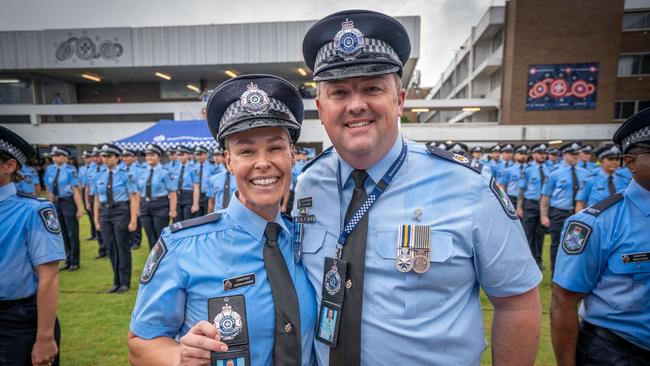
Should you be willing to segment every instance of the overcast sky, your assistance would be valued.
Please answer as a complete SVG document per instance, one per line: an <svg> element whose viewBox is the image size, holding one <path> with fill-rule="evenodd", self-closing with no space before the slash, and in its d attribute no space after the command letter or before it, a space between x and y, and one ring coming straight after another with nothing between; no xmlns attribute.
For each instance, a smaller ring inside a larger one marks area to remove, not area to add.
<svg viewBox="0 0 650 366"><path fill-rule="evenodd" d="M369 9L395 16L417 15L421 17L421 54L417 67L422 73L422 86L434 86L453 57L454 53L469 35L472 28L491 4L503 4L503 0L331 0L323 1L295 0L127 0L0 0L0 31L80 28L167 26L185 25L307 20L318 19L336 11L353 8Z"/></svg>

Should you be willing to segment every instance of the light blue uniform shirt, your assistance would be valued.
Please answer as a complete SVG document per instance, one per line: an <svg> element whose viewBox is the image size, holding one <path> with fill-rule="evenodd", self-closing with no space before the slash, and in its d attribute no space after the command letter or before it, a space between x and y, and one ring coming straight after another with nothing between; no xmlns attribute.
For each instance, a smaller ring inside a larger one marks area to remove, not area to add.
<svg viewBox="0 0 650 366"><path fill-rule="evenodd" d="M119 165L124 168L127 173L136 177L137 178L141 173L142 167L137 161L132 163L133 164L129 165L121 161Z"/></svg>
<svg viewBox="0 0 650 366"><path fill-rule="evenodd" d="M171 173L160 164L158 164L153 167L153 173L151 183L151 188L152 198L165 197L170 193L176 191L176 186ZM147 181L149 177L151 166L147 166L147 168L141 170L137 179L138 189L141 195L142 199L146 199L146 193Z"/></svg>
<svg viewBox="0 0 650 366"><path fill-rule="evenodd" d="M573 183L571 166L563 163L561 166L551 173L543 187L542 194L550 197L550 207L565 210L570 210L574 209L573 194ZM575 167L576 175L578 179L578 191L584 187L589 172L579 167Z"/></svg>
<svg viewBox="0 0 650 366"><path fill-rule="evenodd" d="M81 186L84 187L87 185L87 179L86 181L87 171L89 165L83 165L78 168L78 174L80 181Z"/></svg>
<svg viewBox="0 0 650 366"><path fill-rule="evenodd" d="M59 169L58 184L58 197L64 198L73 196L73 189L79 186L80 182L76 168L71 165L65 163L59 166L55 164L48 166L45 179L49 192L54 193L54 187L53 183L56 176L57 167Z"/></svg>
<svg viewBox="0 0 650 366"><path fill-rule="evenodd" d="M89 189L89 193L92 197L96 192L95 193L96 184L96 180L99 175L101 172L106 170L106 169L105 165L99 165L95 164L95 165L92 169L88 169L87 172L87 182Z"/></svg>
<svg viewBox="0 0 650 366"><path fill-rule="evenodd" d="M560 165L561 164L561 160L558 158L559 159L555 162L549 159L550 160L546 160L545 164L548 166L551 172L556 170Z"/></svg>
<svg viewBox="0 0 650 366"><path fill-rule="evenodd" d="M589 176L584 187L578 193L576 200L585 202L586 206L591 206L601 201L610 195L608 187L608 176L602 169L597 174ZM630 183L627 179L614 172L613 175L613 181L616 192L618 192L625 188Z"/></svg>
<svg viewBox="0 0 650 366"><path fill-rule="evenodd" d="M505 187L507 195L517 197L519 193L520 180L522 179L525 166L519 162L512 164L507 168L502 169L501 172L500 178L498 179L498 183Z"/></svg>
<svg viewBox="0 0 650 366"><path fill-rule="evenodd" d="M549 167L544 163L541 164L533 161L524 169L524 173L522 178L520 181L520 188L525 190L524 197L527 200L535 200L539 201L541 197L543 184L540 172L540 165L544 173L544 179L547 180L551 172Z"/></svg>
<svg viewBox="0 0 650 366"><path fill-rule="evenodd" d="M186 190L193 191L193 185L199 183L197 171L195 169L194 165L189 162L184 165L179 163L176 168L172 171L176 187L178 187L179 180L182 167L185 166L183 173L183 180L181 190Z"/></svg>
<svg viewBox="0 0 650 366"><path fill-rule="evenodd" d="M224 168L220 173L213 175L209 180L209 189L207 195L209 198L213 198L215 202L214 207L215 212L223 208L223 198L224 186L226 175L230 181L230 188L229 197L233 195L237 188L237 184L234 175L230 173Z"/></svg>
<svg viewBox="0 0 650 366"><path fill-rule="evenodd" d="M13 182L0 187L0 241L2 248L0 252L0 300L14 300L29 297L36 292L38 285L38 279L35 267L43 264L66 259L65 255L62 237L60 233L61 229L56 216L56 212L52 204L47 201L33 197L25 197L16 195L16 189Z"/></svg>
<svg viewBox="0 0 650 366"><path fill-rule="evenodd" d="M650 252L650 243L648 231L650 224L650 192L639 186L633 180L623 192L623 199L604 210L597 216L590 215L586 209L566 220L562 236L562 249L558 251L553 281L561 287L574 292L588 293L580 307L580 315L587 321L595 325L609 329L631 342L650 351L650 259L625 262L625 257L634 254ZM581 247L565 242L570 240L571 233L566 234L567 228L574 228L577 224L584 226L582 239L584 243L580 252L576 254L567 254L565 246L575 250Z"/></svg>
<svg viewBox="0 0 650 366"><path fill-rule="evenodd" d="M584 169L591 171L596 168L598 168L598 165L595 163L591 161L586 161L588 162L583 161L579 161L576 165Z"/></svg>
<svg viewBox="0 0 650 366"><path fill-rule="evenodd" d="M137 192L138 190L135 176L129 174L124 167L115 166L112 170L113 174L113 184L112 188L113 194L113 202L123 202L128 201L129 195ZM95 187L93 191L98 194L100 203L107 203L107 185L109 177L109 170L107 166L94 178Z"/></svg>
<svg viewBox="0 0 650 366"><path fill-rule="evenodd" d="M370 208L365 267L363 306L361 330L361 364L366 365L382 365L403 362L414 365L478 365L486 345L479 291L482 287L490 296L501 297L524 293L534 288L541 280L542 276L530 253L526 238L518 219L509 217L490 187L492 176L486 167L481 174L451 161L431 155L422 144L409 142L406 160L388 189ZM352 195L354 185L350 176L353 169L333 150L322 155L300 175L295 193L296 200L311 197L313 206L307 209L309 215L315 215L317 222L303 224L303 262L320 304L323 276L324 258L334 256L341 223ZM423 274L399 272L396 268L398 229L402 224L431 226L431 269ZM367 170L366 191L370 190L399 156L402 137L398 137L390 151L376 164ZM328 365L330 348L317 341L315 345L319 365ZM338 200L337 167L341 165L342 199Z"/></svg>
<svg viewBox="0 0 650 366"><path fill-rule="evenodd" d="M274 302L271 288L264 265L263 250L266 240L264 233L267 222L240 203L237 198L232 200L227 209L219 211L222 216L218 221L184 229L173 233L167 227L163 230L159 243L164 243L166 250L149 281L140 285L130 327L131 331L141 338L148 339L164 336L173 338L182 336L201 320L211 321L208 317L208 299L232 295L245 295L251 362L251 366L272 365L275 324ZM291 238L292 225L278 214L274 221L283 227L278 242L294 284L299 301L301 330L302 365L312 365L314 357L312 353L317 310L313 291L302 266L294 262L293 242ZM224 291L223 280L251 273L255 274L255 284Z"/></svg>
<svg viewBox="0 0 650 366"><path fill-rule="evenodd" d="M198 162L198 161L194 163L194 168L196 173L197 179L197 183L201 182L200 183L200 187L201 193L207 194L208 192L210 183L209 182L210 177L214 175L214 170L217 168L212 164L207 161L207 160L202 164ZM202 180L199 174L201 165L203 165Z"/></svg>
<svg viewBox="0 0 650 366"><path fill-rule="evenodd" d="M23 165L19 172L25 178L20 182L15 184L17 191L30 194L34 194L36 185L40 184L39 181L39 177L37 172L32 166Z"/></svg>
<svg viewBox="0 0 650 366"><path fill-rule="evenodd" d="M501 159L497 161L493 160L490 160L487 165L491 170L492 175L496 178L498 178L498 174L500 170L504 165L504 161Z"/></svg>
<svg viewBox="0 0 650 366"><path fill-rule="evenodd" d="M176 168L180 165L180 161L178 160L171 160L173 161L168 161L168 162L164 164L164 167L169 170L173 172L174 172Z"/></svg>
<svg viewBox="0 0 650 366"><path fill-rule="evenodd" d="M302 172L302 170L306 164L306 162L301 160L302 161L296 161L296 162L292 169L292 180L290 189L293 190L295 189L295 186L297 182L298 177Z"/></svg>
<svg viewBox="0 0 650 366"><path fill-rule="evenodd" d="M616 173L628 180L628 184L632 181L633 177L631 172L627 166L623 167L619 167L616 171Z"/></svg>

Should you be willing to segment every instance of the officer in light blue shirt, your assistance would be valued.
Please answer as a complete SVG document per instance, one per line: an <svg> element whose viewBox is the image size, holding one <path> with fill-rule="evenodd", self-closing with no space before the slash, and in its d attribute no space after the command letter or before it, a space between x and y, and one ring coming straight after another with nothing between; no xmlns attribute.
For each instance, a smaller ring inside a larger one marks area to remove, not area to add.
<svg viewBox="0 0 650 366"><path fill-rule="evenodd" d="M478 365L486 346L479 293L482 287L495 306L493 335L518 352L512 355L495 342L494 363L506 362L498 356L507 352L513 364L528 365L533 363L537 342L540 308L537 286L542 276L532 257L514 207L486 167L459 154L404 140L400 135L398 122L406 94L399 83L402 68L411 53L408 35L401 23L387 15L365 10L337 12L317 22L307 31L303 43L303 55L319 87L318 103L319 116L334 147L325 151L307 165L298 179L294 220L301 226L302 259L320 306L316 351L319 365L384 365L391 362L418 365ZM338 314L338 327L331 328L330 309ZM521 317L512 317L506 309L511 307L521 309ZM377 48L358 47L359 36ZM508 324L507 330L498 324L501 320Z"/></svg>
<svg viewBox="0 0 650 366"><path fill-rule="evenodd" d="M496 177L497 177L496 173L498 172L504 162L501 159L501 146L497 144L490 148L490 152L489 159L486 165L491 169L492 174Z"/></svg>
<svg viewBox="0 0 650 366"><path fill-rule="evenodd" d="M526 167L527 156L529 147L526 145L519 145L514 150L514 162L509 167L502 169L498 182L501 187L506 193L514 206L517 206L520 186L520 182L524 174L524 170Z"/></svg>
<svg viewBox="0 0 650 366"><path fill-rule="evenodd" d="M197 215L202 216L209 212L208 209L208 201L209 181L210 177L214 175L215 166L208 161L208 156L209 150L206 146L197 145L194 149L194 158L195 156L194 167L198 179L198 183L200 191L199 206L200 209Z"/></svg>
<svg viewBox="0 0 650 366"><path fill-rule="evenodd" d="M622 152L618 146L611 144L602 147L595 152L601 165L596 173L589 176L584 187L578 193L576 200L576 212L581 211L584 207L593 205L618 192L625 188L629 183L626 177L619 175L617 169L619 167Z"/></svg>
<svg viewBox="0 0 650 366"><path fill-rule="evenodd" d="M38 174L35 168L29 165L25 165L20 168L20 173L23 179L19 183L15 183L16 189L19 192L29 194L36 196L40 195L41 188Z"/></svg>
<svg viewBox="0 0 650 366"><path fill-rule="evenodd" d="M218 145L212 149L211 153L212 157L211 162L213 166L212 174L213 176L221 172L226 169L224 163L224 155L223 148L220 148L222 147Z"/></svg>
<svg viewBox="0 0 650 366"><path fill-rule="evenodd" d="M125 169L127 173L134 177L135 180L137 181L139 177L142 173L143 167L138 160L136 151L128 148L122 149L122 153L120 165ZM129 233L129 246L132 250L140 248L142 239L142 223L139 216L137 222L137 226L136 230Z"/></svg>
<svg viewBox="0 0 650 366"><path fill-rule="evenodd" d="M551 306L551 327L555 354L559 364L600 365L650 365L650 268L650 246L648 230L650 223L650 107L631 117L621 125L614 135L614 141L621 147L624 159L633 173L634 179L627 188L584 210L568 219L562 233L562 250L558 254L555 273L553 279L553 300Z"/></svg>
<svg viewBox="0 0 650 366"><path fill-rule="evenodd" d="M200 210L199 203L200 197L199 178L194 165L190 162L192 154L192 150L188 147L180 144L175 150L178 163L176 167L171 169L176 184L177 192L177 215L173 222L185 220L197 216Z"/></svg>
<svg viewBox="0 0 650 366"><path fill-rule="evenodd" d="M546 161L546 165L550 168L551 172L558 168L560 166L561 162L559 158L560 153L559 149L555 148L549 148L548 151L548 160Z"/></svg>
<svg viewBox="0 0 650 366"><path fill-rule="evenodd" d="M104 144L101 149L101 154L105 167L95 178L93 191L96 192L94 208L95 223L108 247L108 253L114 274L113 279L113 285L106 293L124 293L130 289L131 270L132 266L129 242L129 233L137 229L137 216L139 205L139 199L136 180L135 176L126 171L125 167L119 166L119 161L122 151L116 144Z"/></svg>
<svg viewBox="0 0 650 366"><path fill-rule="evenodd" d="M559 243L560 241L560 234L565 220L575 212L575 202L579 190L585 186L589 172L577 166L579 151L581 147L579 143L575 142L570 142L563 145L560 149L563 158L563 162L556 170L551 173L543 187L540 208L541 224L549 228L549 233L551 236L551 270L553 271Z"/></svg>
<svg viewBox="0 0 650 366"><path fill-rule="evenodd" d="M485 164L487 161L488 160L482 159L482 156L483 150L481 146L475 146L470 150L471 158L475 160L480 162L481 164Z"/></svg>
<svg viewBox="0 0 650 366"><path fill-rule="evenodd" d="M578 166L589 171L593 171L594 169L598 167L597 164L592 161L593 146L588 144L583 146L580 150Z"/></svg>
<svg viewBox="0 0 650 366"><path fill-rule="evenodd" d="M210 178L209 183L208 198L209 196L208 208L209 212L214 212L226 208L231 200L233 195L237 188L237 183L234 175L225 168L221 172L214 175Z"/></svg>
<svg viewBox="0 0 650 366"><path fill-rule="evenodd" d="M179 165L179 163L177 153L177 148L175 147L170 147L166 152L168 158L168 162L164 164L164 167L170 171L174 172L175 170Z"/></svg>
<svg viewBox="0 0 650 366"><path fill-rule="evenodd" d="M0 365L24 365L41 364L58 365L60 331L56 313L56 306L58 294L58 261L65 259L61 230L54 207L50 202L27 194L17 192L14 182L18 179L17 173L21 166L26 166L27 161L35 155L32 147L19 136L0 125L0 165L2 169L0 176L0 296Z"/></svg>
<svg viewBox="0 0 650 366"><path fill-rule="evenodd" d="M293 366L314 365L313 344L317 308L314 294L301 263L297 260L295 243L292 239L293 225L289 218L280 214L280 201L291 181L292 145L298 138L303 115L302 98L288 81L269 75L243 75L226 82L214 90L208 105L208 123L215 138L225 142L228 164L241 184L227 208L201 217L176 223L165 230L149 256L140 280L141 284L132 317L129 338L130 360L135 363L166 365L184 364L186 356L207 364L211 352L219 351L220 360L210 365L249 364L253 366L280 365ZM238 346L229 344L233 338L249 349L237 353ZM215 303L221 304L212 308L210 318L208 308ZM238 325L229 320L242 319Z"/></svg>
<svg viewBox="0 0 650 366"><path fill-rule="evenodd" d="M542 193L542 186L551 172L545 163L548 146L544 143L531 146L531 151L533 159L524 170L522 178L519 183L520 191L517 202L517 210L519 214L523 214L522 224L527 237L532 254L541 270L543 266L542 256L544 236L546 232L546 228L540 223L540 208L539 204Z"/></svg>
<svg viewBox="0 0 650 366"><path fill-rule="evenodd" d="M84 199L86 202L87 207L89 207L91 213L90 217L92 221L92 224L95 228L96 238L98 242L98 253L94 259L108 258L108 246L103 239L100 231L95 226L94 207L95 198L94 197L95 178L99 173L105 169L100 153L101 146L95 146L92 150L91 155L93 162L86 171L86 185L84 189Z"/></svg>
<svg viewBox="0 0 650 366"><path fill-rule="evenodd" d="M150 251L157 241L164 227L168 226L170 219L176 218L176 186L171 172L164 168L160 161L163 155L163 151L161 147L155 144L147 144L145 151L147 166L142 171L138 178L138 187L140 195L140 218L147 236Z"/></svg>

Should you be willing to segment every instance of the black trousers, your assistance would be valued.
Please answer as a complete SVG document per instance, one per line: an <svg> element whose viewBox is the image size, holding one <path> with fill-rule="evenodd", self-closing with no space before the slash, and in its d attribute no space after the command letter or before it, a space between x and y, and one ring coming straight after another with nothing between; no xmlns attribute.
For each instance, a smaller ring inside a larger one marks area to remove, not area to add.
<svg viewBox="0 0 650 366"><path fill-rule="evenodd" d="M108 253L114 274L113 284L120 286L130 286L132 263L131 254L129 244L129 235L128 226L130 218L129 201L116 203L113 207L102 206L99 210L101 229L102 234L105 242L108 246Z"/></svg>
<svg viewBox="0 0 650 366"><path fill-rule="evenodd" d="M80 246L79 235L79 225L76 216L77 207L72 197L68 197L64 198L56 198L54 204L58 214L58 219L61 226L66 256L65 265L79 265Z"/></svg>
<svg viewBox="0 0 650 366"><path fill-rule="evenodd" d="M97 234L96 228L94 222L94 216L93 218L92 204L94 203L90 202L91 206L89 207L86 206L85 200L82 200L84 208L89 218L90 225L90 229L91 237L96 238Z"/></svg>
<svg viewBox="0 0 650 366"><path fill-rule="evenodd" d="M517 207L517 204L518 198L519 197L515 196L508 195L509 200L510 200L514 207Z"/></svg>
<svg viewBox="0 0 650 366"><path fill-rule="evenodd" d="M576 364L583 366L650 366L650 351L641 348L625 340L607 329L599 327L583 322L580 327L576 356Z"/></svg>
<svg viewBox="0 0 650 366"><path fill-rule="evenodd" d="M542 264L543 245L545 233L547 228L540 223L540 216L539 201L535 200L524 200L523 204L524 214L522 222L525 233L528 240L531 253L538 265Z"/></svg>
<svg viewBox="0 0 650 366"><path fill-rule="evenodd" d="M19 300L0 301L0 365L23 366L32 365L31 358L32 349L36 339L37 325L37 318L36 295ZM57 346L60 350L60 326L57 318L55 324L54 335ZM59 366L59 356L57 355L52 365Z"/></svg>
<svg viewBox="0 0 650 366"><path fill-rule="evenodd" d="M193 202L193 192L186 190L179 193L177 191L177 215L173 222L177 222L189 219L198 216L198 211L196 214L192 214L191 209Z"/></svg>
<svg viewBox="0 0 650 366"><path fill-rule="evenodd" d="M138 218L137 221L137 226L136 231L132 232L129 233L129 247L133 248L134 247L138 247L141 245L142 237L141 230L142 232L142 223L140 218Z"/></svg>
<svg viewBox="0 0 650 366"><path fill-rule="evenodd" d="M203 216L207 214L208 212L208 203L209 199L205 193L201 193L200 195L199 204L199 210L197 214L194 215L196 216Z"/></svg>
<svg viewBox="0 0 650 366"><path fill-rule="evenodd" d="M549 211L550 226L549 227L549 233L551 236L551 271L553 276L554 272L555 262L560 241L561 241L561 233L565 220L573 214L573 210L564 210L551 207Z"/></svg>
<svg viewBox="0 0 650 366"><path fill-rule="evenodd" d="M108 255L108 246L104 241L102 235L101 230L97 230L96 235L98 243L98 255L103 257ZM91 196L90 201L91 207L90 209L93 213L94 207L94 196ZM94 220L93 222L93 227L94 225Z"/></svg>
<svg viewBox="0 0 650 366"><path fill-rule="evenodd" d="M146 201L146 199L141 200L140 209L140 217L148 242L150 251L157 241L163 229L169 225L169 201L167 196L161 196L163 197L156 198L150 201Z"/></svg>

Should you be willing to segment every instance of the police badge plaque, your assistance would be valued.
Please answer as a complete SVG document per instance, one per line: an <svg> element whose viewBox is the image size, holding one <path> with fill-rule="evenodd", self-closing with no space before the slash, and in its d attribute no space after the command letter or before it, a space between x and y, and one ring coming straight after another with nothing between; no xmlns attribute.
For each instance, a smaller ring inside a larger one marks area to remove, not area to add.
<svg viewBox="0 0 650 366"><path fill-rule="evenodd" d="M321 342L326 344L331 347L336 347L340 325L340 316L338 316L341 312L344 300L345 290L341 291L342 285L346 282L347 274L347 262L336 258L326 257L324 265L325 271L323 279L321 308L319 314L316 330L316 339Z"/></svg>
<svg viewBox="0 0 650 366"><path fill-rule="evenodd" d="M247 326L245 300L243 295L233 295L233 296L213 298L208 300L208 316L215 327L219 329L222 341L228 345L228 351L221 353L211 352L211 365L216 365L221 364L226 365L235 361L239 365L250 366L250 357L248 333Z"/></svg>

